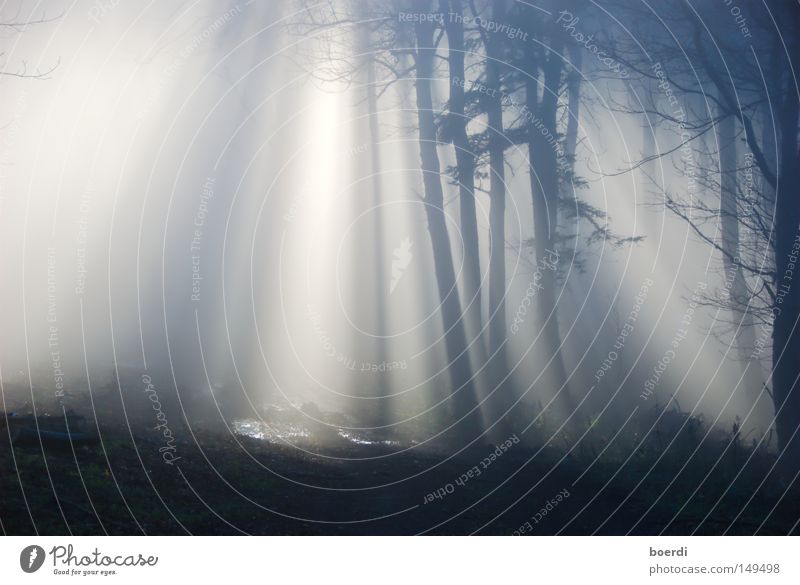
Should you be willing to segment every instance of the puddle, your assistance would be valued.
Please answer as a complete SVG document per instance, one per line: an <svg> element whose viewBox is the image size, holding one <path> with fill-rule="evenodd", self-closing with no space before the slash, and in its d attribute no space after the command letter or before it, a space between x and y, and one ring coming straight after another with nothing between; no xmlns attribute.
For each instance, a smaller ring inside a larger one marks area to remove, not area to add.
<svg viewBox="0 0 800 585"><path fill-rule="evenodd" d="M232 426L234 432L239 435L274 443L293 443L302 442L314 438L314 433L309 429L300 425L284 422L265 422L246 419L234 420ZM335 429L335 437L354 445L365 446L399 446L399 441L381 439L367 434L333 427L328 427L324 437L316 436L321 441L329 441Z"/></svg>

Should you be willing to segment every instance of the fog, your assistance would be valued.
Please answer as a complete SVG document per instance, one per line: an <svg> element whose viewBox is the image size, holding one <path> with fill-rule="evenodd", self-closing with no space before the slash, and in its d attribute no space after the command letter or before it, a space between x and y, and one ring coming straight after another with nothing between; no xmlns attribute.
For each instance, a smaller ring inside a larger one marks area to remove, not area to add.
<svg viewBox="0 0 800 585"><path fill-rule="evenodd" d="M0 307L0 389L11 444L34 436L54 494L60 479L49 445L67 441L75 460L101 453L115 484L129 444L172 520L188 532L151 480L151 456L188 486L225 484L208 501L225 502L240 469L290 488L283 500L246 496L247 503L219 516L231 528L252 504L295 524L269 530L314 533L317 523L372 522L424 506L461 460L489 448L503 477L459 492L445 518L422 516L377 532L422 532L444 526L505 485L502 499L484 517L452 530L513 530L522 520L504 514L520 503L574 488L575 515L543 531L666 531L711 476L722 486L709 501L721 502L736 481L751 482L734 493L755 496L766 482L778 501L756 499L752 509L774 512L800 461L798 370L800 295L792 286L800 208L790 196L797 179L797 94L790 75L796 54L796 6L719 7L711 2L648 4L634 0L608 3L375 1L155 2L17 0L0 7L3 58L0 79ZM670 480L645 513L628 513L632 527L614 517L648 476ZM616 511L595 524L581 515L623 469L624 501L597 500ZM640 523L683 473L700 480L693 493L663 499L669 510L654 528ZM99 438L103 449L75 452L74 441ZM396 486L390 495L358 501L361 491ZM697 524L676 524L678 531L699 530L716 506ZM582 493L580 481L607 483ZM169 519L150 532L177 530ZM210 467L215 475L186 479Z"/></svg>
<svg viewBox="0 0 800 585"><path fill-rule="evenodd" d="M379 410L396 429L447 400L446 365L428 242L413 127L413 78L399 80L380 100L380 199L374 198L364 83L327 82L324 62L309 57L315 38L291 33L294 6L199 2L141 6L78 2L45 9L52 22L13 34L8 66L46 72L46 79L4 80L3 205L2 363L7 401L28 400L31 386L54 391L63 374L66 404L91 384L117 384L113 371L159 372L166 392L244 402L256 412L265 404L299 405L309 402L362 419L362 426ZM612 410L679 400L680 406L723 427L750 410L749 398L735 389L742 369L730 349L729 319L716 308L686 305L695 290L721 290L720 257L660 203L644 170L622 173L642 152L640 121L603 109L623 88L601 81L585 86L598 105L580 119L576 172L588 182L580 196L608 215L609 225L618 235L643 237L640 243L618 246L604 239L587 248L583 266L568 263L556 294L566 362L574 389L590 389L646 278L653 281L623 352L589 400L599 412L613 396ZM512 321L525 297L536 266L531 249L523 245L533 231L529 195L522 148L512 147L507 157L506 307ZM535 353L536 316L529 309L522 331L509 337L510 370L524 400L548 403L557 392L538 383L542 366ZM652 396L642 402L643 385L681 328L687 330ZM461 267L457 204L450 196L445 209L457 270ZM657 181L671 191L686 182L667 157L657 162ZM405 241L408 259L390 291L385 281ZM489 235L488 200L477 196L479 234ZM488 237L481 242L481 276L488 283ZM137 382L120 389L126 400L141 400ZM769 423L762 412L747 423L763 431ZM23 2L21 15L37 16L43 9ZM447 78L436 80L435 95L447 95ZM384 262L383 283L376 280L375 262ZM455 164L450 150L442 146L443 164ZM658 140L662 151L672 146L668 135ZM374 218L380 217L381 233L374 233ZM11 21L18 7L6 7Z"/></svg>

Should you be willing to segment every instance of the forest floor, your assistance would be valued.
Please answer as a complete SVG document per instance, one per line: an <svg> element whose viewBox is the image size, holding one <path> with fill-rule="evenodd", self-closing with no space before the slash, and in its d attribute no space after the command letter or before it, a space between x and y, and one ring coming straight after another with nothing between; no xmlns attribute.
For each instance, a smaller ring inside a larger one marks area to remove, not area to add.
<svg viewBox="0 0 800 585"><path fill-rule="evenodd" d="M482 440L453 456L379 441L327 441L324 456L244 434L194 430L191 436L176 434L172 464L162 457L163 437L121 425L98 427L102 442L78 443L32 440L0 443L0 521L4 534L79 535L112 534L517 534L756 534L800 534L800 491L777 475L774 455L717 437L692 445L680 437L665 450L664 439L628 449L607 448L609 444L570 450L546 442L533 429L503 449ZM313 439L305 444L314 451Z"/></svg>

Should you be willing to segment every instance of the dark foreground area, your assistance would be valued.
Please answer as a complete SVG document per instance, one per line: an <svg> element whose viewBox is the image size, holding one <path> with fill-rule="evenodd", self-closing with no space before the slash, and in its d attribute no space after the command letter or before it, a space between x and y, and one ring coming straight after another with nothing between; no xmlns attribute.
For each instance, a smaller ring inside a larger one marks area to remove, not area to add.
<svg viewBox="0 0 800 585"><path fill-rule="evenodd" d="M325 457L254 437L214 431L198 431L176 438L170 455L164 458L163 437L118 426L98 429L102 440L64 441L16 436L11 447L6 427L0 452L0 518L4 534L79 535L114 534L412 534L665 534L800 534L798 489L777 473L773 454L744 444L737 436L708 438L700 443L683 433L669 438L658 432L632 448L619 437L611 441L590 435L572 448L544 440L542 429L533 427L506 443L479 441L453 456L416 448L386 456L403 448L401 444L366 440L327 442ZM313 438L304 443L312 450Z"/></svg>

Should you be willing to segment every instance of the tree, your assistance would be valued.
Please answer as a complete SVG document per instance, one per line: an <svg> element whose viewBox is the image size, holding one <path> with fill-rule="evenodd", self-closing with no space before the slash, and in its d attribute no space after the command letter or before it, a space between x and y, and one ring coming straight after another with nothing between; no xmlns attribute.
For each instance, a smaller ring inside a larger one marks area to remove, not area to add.
<svg viewBox="0 0 800 585"><path fill-rule="evenodd" d="M756 336L752 313L748 309L751 296L743 273L740 269L738 261L741 254L738 185L738 174L736 128L736 119L732 116L722 116L717 125L717 137L719 148L720 203L719 212L721 227L721 243L727 296L730 300L734 328L733 337L740 363L743 369L743 385L750 392L754 402L758 401L763 385L760 362L752 355L756 344Z"/></svg>
<svg viewBox="0 0 800 585"><path fill-rule="evenodd" d="M662 106L632 113L654 115L665 125L680 125L682 139L678 148L691 149L703 135L716 129L726 142L739 126L742 139L763 182L761 186L746 193L734 185L729 144L721 144L720 162L704 170L718 177L720 205L714 206L702 199L693 203L665 191L666 205L690 225L694 232L743 275L735 291L720 305L742 314L749 312L763 331L756 340L752 358L759 357L769 343L767 331L771 328L772 362L770 378L778 443L784 468L792 473L800 468L800 362L795 358L800 350L800 288L793 281L795 263L800 245L800 208L795 191L800 175L797 129L800 93L794 80L794 70L800 63L800 41L794 33L800 23L800 7L788 1L764 6L752 4L738 8L748 27L743 31L733 19L720 19L712 7L667 2L657 7L624 6L623 22L648 27L648 55L643 55L632 39L620 36L609 47L609 52L639 77L652 80L659 90L670 95L677 90L688 96L700 96L707 107L677 112L662 100ZM724 232L722 240L715 240L705 228L710 219L719 223ZM775 121L760 129L766 118ZM739 255L735 256L738 229ZM735 204L731 192L738 194Z"/></svg>
<svg viewBox="0 0 800 585"><path fill-rule="evenodd" d="M482 330L481 305L481 280L478 231L475 196L475 179L476 155L471 145L466 131L468 120L465 109L465 58L466 54L463 21L460 17L463 13L462 0L443 0L441 4L441 14L449 16L443 19L448 42L449 97L447 105L447 113L442 122L441 135L444 140L453 144L456 162L454 178L459 190L460 224L464 250L463 287L466 305L465 315L469 330L470 339L479 339ZM459 17L448 17L452 14Z"/></svg>
<svg viewBox="0 0 800 585"><path fill-rule="evenodd" d="M472 371L461 313L461 309L445 215L437 142L431 86L434 73L434 59L436 51L434 40L435 23L421 18L414 26L416 48L414 56L415 66L415 86L421 167L425 196L425 205L436 273L436 278L445 337L445 343L453 386L453 406L455 418L460 419L467 416L475 407L475 394L472 379ZM426 0L412 0L413 10L420 14L430 13L430 2Z"/></svg>
<svg viewBox="0 0 800 585"><path fill-rule="evenodd" d="M359 28L359 55L363 61L360 67L363 71L365 102L368 120L370 164L369 171L371 177L372 199L372 220L370 239L374 244L373 251L372 284L374 303L373 308L376 336L372 341L376 351L376 363L383 363L389 359L386 341L387 327L386 320L387 312L386 301L389 282L385 265L385 250L381 236L384 231L384 222L380 156L380 134L377 101L377 83L375 62L371 48L373 43L371 31L367 25L362 24ZM375 419L377 425L384 426L389 423L387 397L378 403L378 412ZM366 0L359 0L358 11L362 16L361 22L369 23L369 7ZM383 384L379 392L385 394Z"/></svg>
<svg viewBox="0 0 800 585"><path fill-rule="evenodd" d="M504 93L501 83L501 72L504 61L503 36L497 33L488 33L484 28L478 26L485 53L485 81L486 91L484 97L485 107L487 114L487 124L489 164L490 231L489 290L489 349L495 363L502 368L506 365L505 347L506 335L506 314L505 307L506 285L505 248L505 216L506 202L505 153L508 143L504 130L502 97ZM491 3L490 18L492 22L503 23L506 18L502 2Z"/></svg>
<svg viewBox="0 0 800 585"><path fill-rule="evenodd" d="M531 37L540 41L526 43L523 48L523 57L519 65L524 77L525 105L527 121L526 136L530 166L529 171L533 211L535 256L539 273L538 311L546 363L550 364L549 369L551 382L560 393L571 411L572 404L561 348L562 344L558 323L558 309L556 303L556 271L549 266L557 247L558 210L560 203L560 157L563 164L563 151L558 141L557 117L564 70L562 52L564 48L563 36L551 19L549 23L542 22L542 16L531 7L523 8L524 24Z"/></svg>

